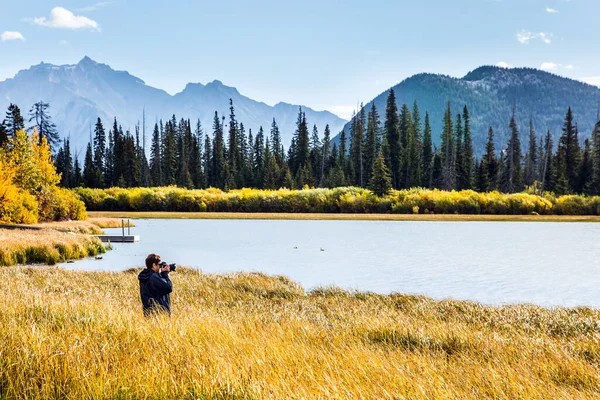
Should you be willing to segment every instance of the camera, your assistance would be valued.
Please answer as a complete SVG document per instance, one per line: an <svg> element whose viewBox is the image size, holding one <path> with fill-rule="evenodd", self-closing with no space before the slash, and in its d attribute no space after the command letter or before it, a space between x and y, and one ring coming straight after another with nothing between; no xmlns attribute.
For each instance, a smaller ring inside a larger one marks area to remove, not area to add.
<svg viewBox="0 0 600 400"><path fill-rule="evenodd" d="M171 272L175 271L176 269L176 263L168 264L166 262L162 262L158 265L162 268L168 265Z"/></svg>

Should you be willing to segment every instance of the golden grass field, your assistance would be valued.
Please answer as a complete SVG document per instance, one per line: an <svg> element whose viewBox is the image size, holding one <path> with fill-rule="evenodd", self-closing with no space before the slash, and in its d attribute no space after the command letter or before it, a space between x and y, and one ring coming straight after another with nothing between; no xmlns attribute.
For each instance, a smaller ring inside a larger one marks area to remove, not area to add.
<svg viewBox="0 0 600 400"><path fill-rule="evenodd" d="M366 220L389 221L462 221L535 222L600 222L600 216L554 215L495 215L473 214L349 214L327 213L263 213L223 212L138 212L116 211L88 211L91 220L99 218L113 218L120 222L120 218L161 218L184 219L241 219L306 220Z"/></svg>
<svg viewBox="0 0 600 400"><path fill-rule="evenodd" d="M47 264L51 265L73 259L79 259L105 252L105 248L99 240L91 236L103 233L101 228L121 227L121 219L101 217L103 218L91 218L86 221L67 221L42 223L34 225L42 230L20 230L0 229L0 266L23 264Z"/></svg>
<svg viewBox="0 0 600 400"><path fill-rule="evenodd" d="M524 305L492 307L461 301L436 301L423 297L397 294L380 295L323 288L308 292L287 278L252 274L209 275L186 269L173 273L172 318L162 316L146 319L142 316L136 271L117 273L73 272L58 268L0 267L0 291L3 305L0 311L0 399L328 399L591 399L600 397L600 311L588 308L548 309Z"/></svg>

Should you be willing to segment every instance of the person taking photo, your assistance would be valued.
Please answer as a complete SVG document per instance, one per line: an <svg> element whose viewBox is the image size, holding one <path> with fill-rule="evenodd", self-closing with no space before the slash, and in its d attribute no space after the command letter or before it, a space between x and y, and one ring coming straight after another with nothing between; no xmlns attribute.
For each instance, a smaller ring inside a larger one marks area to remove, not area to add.
<svg viewBox="0 0 600 400"><path fill-rule="evenodd" d="M148 316L162 313L171 314L170 294L173 290L173 284L169 277L170 267L167 263L161 261L160 256L155 254L149 254L145 261L146 269L140 272L138 276L140 287L140 295L142 303L144 315Z"/></svg>

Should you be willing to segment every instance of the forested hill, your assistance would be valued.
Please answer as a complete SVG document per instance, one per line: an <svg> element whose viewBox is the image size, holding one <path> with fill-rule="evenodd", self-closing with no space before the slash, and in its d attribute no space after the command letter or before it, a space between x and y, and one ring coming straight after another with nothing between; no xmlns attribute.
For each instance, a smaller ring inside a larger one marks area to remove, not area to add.
<svg viewBox="0 0 600 400"><path fill-rule="evenodd" d="M525 139L529 133L529 118L533 119L534 127L539 135L544 134L548 129L552 132L556 144L561 131L567 109L572 106L575 120L578 124L581 141L589 136L596 122L600 97L600 88L574 80L532 68L515 68L509 69L492 66L483 66L469 73L461 79L448 76L425 73L414 75L393 87L399 108L404 103L412 107L413 102L417 100L422 118L428 111L432 127L434 143L439 146L443 116L449 100L454 114L461 112L464 105L468 106L471 118L474 151L477 156L484 151L489 125L494 128L497 145L504 147L508 141L509 131L509 124L514 104L522 142L527 143ZM385 118L386 101L389 91L385 91L365 106L368 111L374 101L383 122ZM349 123L344 128L349 133Z"/></svg>
<svg viewBox="0 0 600 400"><path fill-rule="evenodd" d="M90 136L90 132L99 117L110 127L115 116L125 130L134 131L134 126L142 121L142 112L145 108L147 146L153 126L158 119L169 120L174 113L177 118L191 119L193 123L199 118L206 132L212 133L213 113L218 110L220 116L229 116L229 99L233 99L238 120L243 123L247 132L250 128L255 134L261 125L268 132L274 117L278 123L283 143L289 144L296 128L296 121L299 106L283 103L272 106L246 97L235 88L228 86L217 80L206 84L189 83L183 91L173 96L163 90L155 88L125 71L116 71L109 66L85 57L75 65L57 65L42 63L21 71L13 78L0 82L0 110L6 110L10 103L16 104L26 116L33 103L42 101L50 104L49 112L62 137L70 135L72 148L82 157ZM333 132L339 132L346 121L327 111L316 111L303 106L308 122L317 125L322 133L327 123Z"/></svg>

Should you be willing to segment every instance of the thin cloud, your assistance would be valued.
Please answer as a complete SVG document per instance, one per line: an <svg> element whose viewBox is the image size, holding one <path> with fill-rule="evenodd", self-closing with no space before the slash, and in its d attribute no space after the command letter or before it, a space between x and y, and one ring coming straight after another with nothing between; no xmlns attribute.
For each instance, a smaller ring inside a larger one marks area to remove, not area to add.
<svg viewBox="0 0 600 400"><path fill-rule="evenodd" d="M74 14L70 11L62 7L56 7L51 10L49 20L45 17L34 18L32 21L33 24L46 27L64 29L84 29L100 31L99 24L95 21L86 17Z"/></svg>
<svg viewBox="0 0 600 400"><path fill-rule="evenodd" d="M545 62L541 64L540 69L546 71L551 71L566 70L571 71L575 69L575 67L571 64L563 65L565 64L559 64L551 62Z"/></svg>
<svg viewBox="0 0 600 400"><path fill-rule="evenodd" d="M519 42L523 44L528 44L532 40L539 39L545 43L550 45L553 34L552 33L538 32L533 32L522 30L516 34L516 37Z"/></svg>
<svg viewBox="0 0 600 400"><path fill-rule="evenodd" d="M502 68L513 68L513 65L510 64L506 62L502 61L499 62L495 65Z"/></svg>
<svg viewBox="0 0 600 400"><path fill-rule="evenodd" d="M559 68L559 64L558 64L551 62L545 62L541 64L540 69L546 71L555 71Z"/></svg>
<svg viewBox="0 0 600 400"><path fill-rule="evenodd" d="M340 117L341 118L348 120L351 118L353 112L356 111L356 105L340 105L336 106L333 106L325 108L332 113Z"/></svg>
<svg viewBox="0 0 600 400"><path fill-rule="evenodd" d="M74 11L81 12L89 12L94 11L100 8L102 8L113 3L113 1L102 1L89 6L77 9Z"/></svg>
<svg viewBox="0 0 600 400"><path fill-rule="evenodd" d="M559 13L559 11L555 9L548 7L546 9L547 14L548 13Z"/></svg>
<svg viewBox="0 0 600 400"><path fill-rule="evenodd" d="M13 31L5 31L0 35L0 39L4 42L7 41L11 41L18 40L25 41L25 39L23 35L19 32Z"/></svg>

